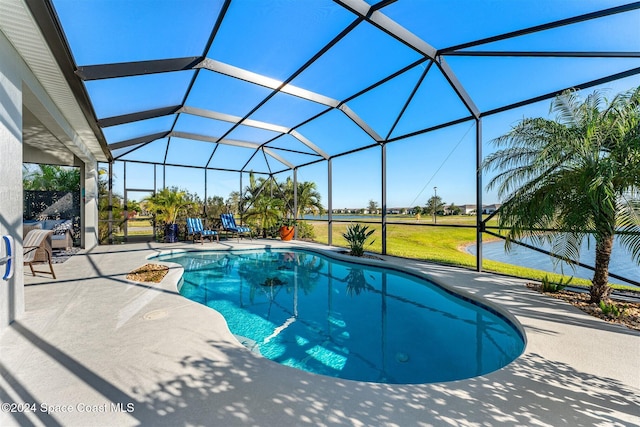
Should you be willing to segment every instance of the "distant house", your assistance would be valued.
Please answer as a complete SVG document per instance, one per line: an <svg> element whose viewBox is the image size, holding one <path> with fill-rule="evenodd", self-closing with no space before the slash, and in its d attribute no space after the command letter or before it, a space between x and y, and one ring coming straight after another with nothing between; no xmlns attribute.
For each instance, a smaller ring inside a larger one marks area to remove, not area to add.
<svg viewBox="0 0 640 427"><path fill-rule="evenodd" d="M466 204L464 205L459 206L461 210L460 213L463 215L468 215L476 213L477 205L473 204Z"/></svg>
<svg viewBox="0 0 640 427"><path fill-rule="evenodd" d="M483 205L483 213L486 214L492 214L494 213L500 208L501 204L493 204L489 205Z"/></svg>

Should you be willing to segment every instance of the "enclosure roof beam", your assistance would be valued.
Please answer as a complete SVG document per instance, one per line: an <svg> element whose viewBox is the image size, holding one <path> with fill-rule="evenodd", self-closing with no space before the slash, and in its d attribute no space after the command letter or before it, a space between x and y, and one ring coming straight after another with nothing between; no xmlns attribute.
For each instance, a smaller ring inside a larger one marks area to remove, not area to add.
<svg viewBox="0 0 640 427"><path fill-rule="evenodd" d="M542 101L556 97L566 90L581 90L608 83L617 80L640 74L640 66L626 71L610 75L605 77L569 87L532 98L497 108L481 113L481 117L488 116Z"/></svg>
<svg viewBox="0 0 640 427"><path fill-rule="evenodd" d="M421 53L423 55L431 59L435 59L437 53L436 49L406 29L377 10L377 8L371 6L363 0L334 0L334 1L367 21L402 43Z"/></svg>
<svg viewBox="0 0 640 427"><path fill-rule="evenodd" d="M327 153L322 150L307 138L296 130L292 130L289 135L291 135L313 151L324 158L326 161L331 157Z"/></svg>
<svg viewBox="0 0 640 427"><path fill-rule="evenodd" d="M435 62L438 67L453 89L469 111L476 119L480 117L480 109L475 104L469 94L460 82L455 74L443 56L438 56Z"/></svg>
<svg viewBox="0 0 640 427"><path fill-rule="evenodd" d="M455 51L445 54L448 56L486 57L536 57L587 58L640 58L640 52L624 51L613 52L613 51L602 52L590 51L592 52L568 51L466 51Z"/></svg>
<svg viewBox="0 0 640 427"><path fill-rule="evenodd" d="M346 104L342 104L339 108L343 113L357 125L373 139L380 144L383 140L383 138L361 118L350 108Z"/></svg>
<svg viewBox="0 0 640 427"><path fill-rule="evenodd" d="M223 138L207 136L188 132L172 131L174 132L170 132L170 136L179 138L196 140L205 142L209 142L246 148L256 149L261 148L259 144L247 141L235 140Z"/></svg>
<svg viewBox="0 0 640 427"><path fill-rule="evenodd" d="M131 146L151 142L155 140L164 138L171 135L171 132L159 132L161 133L152 134L139 137L127 140L112 144L108 146L110 150L114 150Z"/></svg>
<svg viewBox="0 0 640 427"><path fill-rule="evenodd" d="M292 169L295 167L293 164L286 160L276 153L275 153L270 149L266 147L262 147L262 151L283 164L288 167Z"/></svg>
<svg viewBox="0 0 640 427"><path fill-rule="evenodd" d="M243 120L242 117L232 115L188 106L183 106L178 112L197 116L207 118L233 123L238 123L242 122L243 125L261 129L268 130L285 134L291 130L290 128L256 120L248 119Z"/></svg>
<svg viewBox="0 0 640 427"><path fill-rule="evenodd" d="M202 68L264 87L324 105L330 106L335 108L339 105L339 101L329 97L288 84L284 84L284 82L227 64L206 57L201 63L197 65L197 68Z"/></svg>
<svg viewBox="0 0 640 427"><path fill-rule="evenodd" d="M101 128L113 126L130 123L138 121L160 117L175 114L180 111L181 105L175 105L177 106L172 106L143 111L100 119L97 122Z"/></svg>
<svg viewBox="0 0 640 427"><path fill-rule="evenodd" d="M75 72L83 81L87 81L143 75L178 71L191 70L201 62L202 58L194 56L192 57L178 58L144 61L116 63L86 66L79 66Z"/></svg>
<svg viewBox="0 0 640 427"><path fill-rule="evenodd" d="M580 15L543 24L507 33L449 47L439 50L438 54L449 54L453 51L457 51L463 49L504 40L542 31L573 24L585 21L640 9L640 2L635 2L629 4Z"/></svg>
<svg viewBox="0 0 640 427"><path fill-rule="evenodd" d="M427 43L377 10L371 8L371 6L362 0L334 0L344 7L359 15L394 38L430 59L436 61L441 71L459 97L471 114L475 117L479 117L480 111L444 59L438 55L438 51L432 46Z"/></svg>

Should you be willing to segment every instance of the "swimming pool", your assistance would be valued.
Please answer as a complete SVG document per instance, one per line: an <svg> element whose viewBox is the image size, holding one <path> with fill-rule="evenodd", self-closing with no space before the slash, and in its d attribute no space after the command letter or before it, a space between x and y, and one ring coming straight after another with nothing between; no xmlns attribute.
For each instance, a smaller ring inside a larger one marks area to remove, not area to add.
<svg viewBox="0 0 640 427"><path fill-rule="evenodd" d="M346 262L318 253L296 249L274 249L215 252L189 252L160 256L159 260L180 263L185 269L179 291L185 297L214 309L224 316L232 333L246 346L279 363L318 374L346 379L384 383L410 384L449 381L473 377L494 371L508 364L521 354L524 348L524 340L517 328L500 314L476 302L459 296L419 277L391 269Z"/></svg>

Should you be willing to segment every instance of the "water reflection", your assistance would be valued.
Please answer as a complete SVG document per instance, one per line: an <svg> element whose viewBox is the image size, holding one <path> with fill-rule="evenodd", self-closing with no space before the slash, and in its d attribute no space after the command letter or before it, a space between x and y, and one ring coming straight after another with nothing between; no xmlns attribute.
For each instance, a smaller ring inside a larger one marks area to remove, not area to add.
<svg viewBox="0 0 640 427"><path fill-rule="evenodd" d="M309 252L272 250L201 254L185 254L170 260L187 266L181 294L221 312L233 333L246 338L256 346L265 357L283 364L316 373L348 379L389 383L422 383L467 378L498 369L511 361L521 353L524 343L516 330L499 316L425 281L390 270L341 262Z"/></svg>

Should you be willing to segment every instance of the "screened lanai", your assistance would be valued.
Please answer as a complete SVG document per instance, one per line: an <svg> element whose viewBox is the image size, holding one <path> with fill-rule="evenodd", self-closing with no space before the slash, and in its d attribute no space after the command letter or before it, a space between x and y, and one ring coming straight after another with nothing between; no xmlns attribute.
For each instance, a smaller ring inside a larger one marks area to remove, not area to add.
<svg viewBox="0 0 640 427"><path fill-rule="evenodd" d="M381 254L401 255L391 228L464 227L476 230L475 269L482 270L485 206L501 204L495 193L487 190L480 164L493 147L491 141L524 117L549 116L549 101L566 89L607 91L611 96L640 85L640 2L598 0L475 1L342 0L280 1L235 0L203 1L115 1L27 0L29 5L97 136L111 157L106 167L115 177L116 190L121 194L146 193L168 186L184 187L206 199L214 194L225 198L233 191L242 192L250 175L315 182L327 212L325 243L335 243L333 228L344 222L336 213L364 207L372 201L381 209L365 221L378 224ZM475 207L475 222L467 225L397 222L393 213L424 204L435 193L448 203Z"/></svg>

